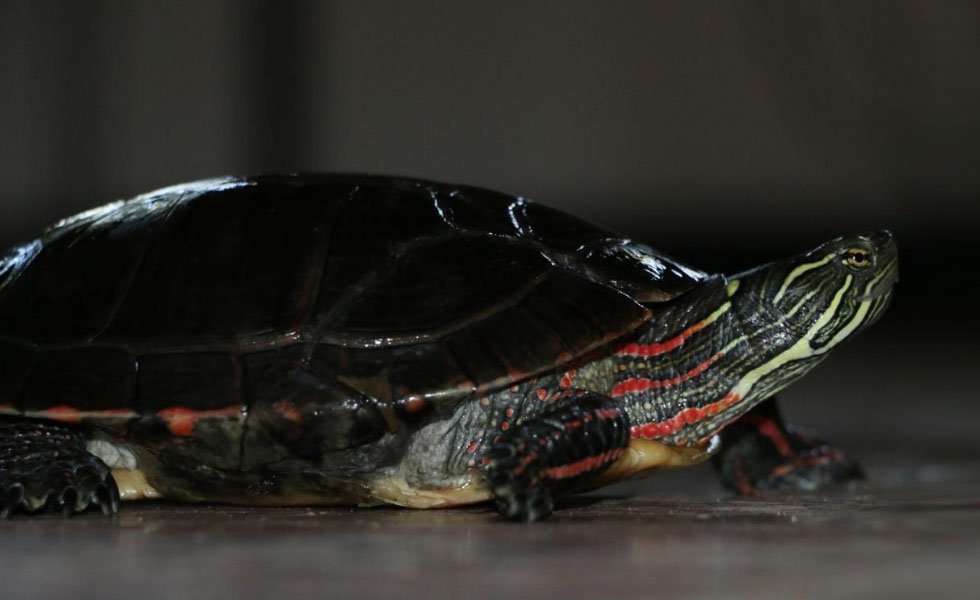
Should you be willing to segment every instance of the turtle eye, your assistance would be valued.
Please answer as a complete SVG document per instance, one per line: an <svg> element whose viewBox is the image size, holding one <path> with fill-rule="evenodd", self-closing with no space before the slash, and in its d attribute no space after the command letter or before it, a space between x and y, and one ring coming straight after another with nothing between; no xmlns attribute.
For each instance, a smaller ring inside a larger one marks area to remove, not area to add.
<svg viewBox="0 0 980 600"><path fill-rule="evenodd" d="M871 258L870 254L866 249L860 248L849 248L844 254L844 262L850 267L856 269L863 269L869 267L871 264Z"/></svg>

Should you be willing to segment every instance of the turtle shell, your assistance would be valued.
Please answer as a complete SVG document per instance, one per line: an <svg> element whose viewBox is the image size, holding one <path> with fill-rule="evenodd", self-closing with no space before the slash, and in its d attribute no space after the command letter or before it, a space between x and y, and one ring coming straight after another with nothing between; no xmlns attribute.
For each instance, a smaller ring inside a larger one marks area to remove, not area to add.
<svg viewBox="0 0 980 600"><path fill-rule="evenodd" d="M458 400L552 369L633 330L651 315L644 304L665 302L695 287L704 274L610 232L542 205L488 190L408 179L371 176L290 175L211 180L170 188L89 211L55 224L36 239L11 250L0 260L0 411L55 417L74 414L133 416L180 406L204 411L247 403L256 390L285 371L305 370L344 393L351 390L385 403Z"/></svg>

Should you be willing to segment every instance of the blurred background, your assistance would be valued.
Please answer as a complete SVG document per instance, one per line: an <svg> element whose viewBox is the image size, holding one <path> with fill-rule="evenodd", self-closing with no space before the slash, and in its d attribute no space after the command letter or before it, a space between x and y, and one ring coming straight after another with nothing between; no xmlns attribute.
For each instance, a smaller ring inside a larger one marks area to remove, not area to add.
<svg viewBox="0 0 980 600"><path fill-rule="evenodd" d="M392 596L501 597L500 588L546 597L563 588L568 596L646 596L655 590L677 598L698 589L697 597L975 597L980 468L976 270L980 249L980 1L956 1L453 1L100 1L0 0L0 248L30 238L47 224L81 210L178 182L220 175L283 171L353 171L399 174L489 187L528 197L616 229L708 270L733 272L805 249L838 234L890 228L899 240L903 272L893 307L877 325L783 395L790 419L817 429L864 463L876 492L807 500L740 501L726 497L707 465L601 492L639 494L623 504L608 500L530 528L501 526L486 510L432 512L125 507L119 521L88 518L0 522L4 588L25 597L134 597L213 597L241 587L245 596L284 597L275 589L344 590L365 598L386 585Z"/></svg>
<svg viewBox="0 0 980 600"><path fill-rule="evenodd" d="M593 1L429 2L422 1L276 2L195 0L184 2L4 0L0 13L0 246L23 241L49 223L83 209L169 184L218 175L282 171L355 171L400 174L484 186L526 196L634 236L705 269L731 272L802 250L836 234L888 227L898 236L903 275L892 311L881 324L829 362L824 371L788 392L791 413L860 448L885 449L894 465L922 455L922 438L951 458L976 457L979 405L974 381L978 326L974 288L980 231L980 2L958 2L663 2Z"/></svg>

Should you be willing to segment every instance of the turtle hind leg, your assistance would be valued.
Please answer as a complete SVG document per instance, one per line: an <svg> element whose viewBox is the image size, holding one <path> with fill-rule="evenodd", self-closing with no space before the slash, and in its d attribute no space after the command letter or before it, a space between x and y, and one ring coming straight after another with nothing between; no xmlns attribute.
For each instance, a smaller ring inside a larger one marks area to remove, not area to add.
<svg viewBox="0 0 980 600"><path fill-rule="evenodd" d="M100 459L86 450L84 437L76 430L53 423L15 419L0 420L0 519L16 512L60 511L67 515L82 512L93 506L99 506L104 514L116 514L119 504L119 493L108 466Z"/></svg>
<svg viewBox="0 0 980 600"><path fill-rule="evenodd" d="M783 421L774 398L770 398L755 407L721 432L722 449L713 458L713 463L725 487L741 495L751 495L765 490L810 491L834 484L863 479L864 475L859 465L834 446L788 425Z"/></svg>
<svg viewBox="0 0 980 600"><path fill-rule="evenodd" d="M554 498L588 489L607 468L625 451L630 439L628 418L620 404L605 396L580 390L564 390L554 407L510 430L488 451L488 480L495 496L498 512L513 520L536 521L548 516L552 512Z"/></svg>

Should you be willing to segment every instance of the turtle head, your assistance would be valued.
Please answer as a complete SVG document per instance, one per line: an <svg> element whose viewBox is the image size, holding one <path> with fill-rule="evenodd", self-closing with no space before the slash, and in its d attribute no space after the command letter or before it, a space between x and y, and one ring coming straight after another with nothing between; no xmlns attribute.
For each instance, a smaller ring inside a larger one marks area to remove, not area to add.
<svg viewBox="0 0 980 600"><path fill-rule="evenodd" d="M898 272L897 248L892 235L885 230L871 234L836 238L800 255L764 266L737 277L740 286L744 285L745 298L754 306L748 311L741 311L743 318L758 319L757 325L768 328L786 344L794 344L805 339L812 354L822 354L877 320L889 303Z"/></svg>

